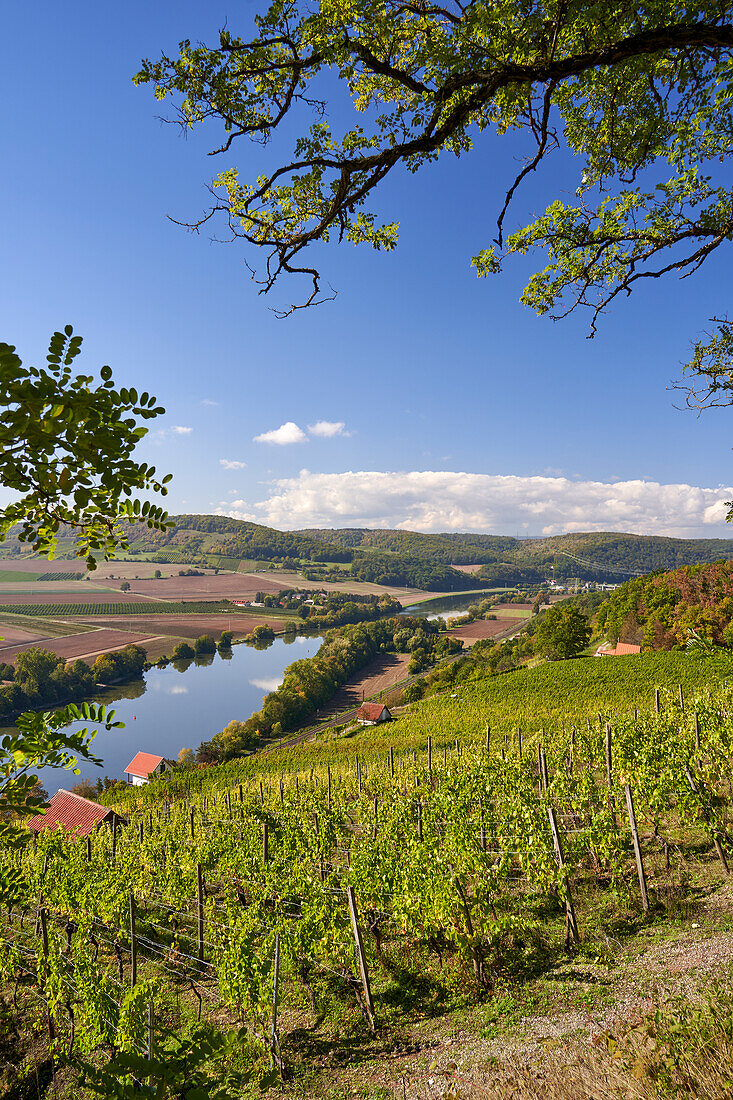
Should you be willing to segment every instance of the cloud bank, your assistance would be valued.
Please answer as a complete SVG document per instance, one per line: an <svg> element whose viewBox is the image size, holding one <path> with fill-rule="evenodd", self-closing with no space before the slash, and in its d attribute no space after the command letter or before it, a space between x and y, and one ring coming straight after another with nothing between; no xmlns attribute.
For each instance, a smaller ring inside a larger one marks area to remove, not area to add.
<svg viewBox="0 0 733 1100"><path fill-rule="evenodd" d="M534 535L548 535L577 531L607 530L687 537L707 537L725 533L726 502L733 497L733 487L704 488L685 484L663 484L643 479L607 482L574 480L559 476L528 476L426 471L397 472L357 471L322 474L302 470L298 476L273 481L269 496L249 506L243 501L222 502L219 513L287 529L306 527L369 527L432 531L466 531Z"/></svg>
<svg viewBox="0 0 733 1100"><path fill-rule="evenodd" d="M245 462L237 460L231 460L222 458L218 461L222 467L227 470L240 470L245 469L247 465Z"/></svg>

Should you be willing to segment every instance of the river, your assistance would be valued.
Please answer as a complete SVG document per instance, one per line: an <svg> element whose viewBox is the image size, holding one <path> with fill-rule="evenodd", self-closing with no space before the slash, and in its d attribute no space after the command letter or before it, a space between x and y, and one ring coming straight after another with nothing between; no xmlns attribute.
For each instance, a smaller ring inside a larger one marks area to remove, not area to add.
<svg viewBox="0 0 733 1100"><path fill-rule="evenodd" d="M267 648L259 650L247 645L235 645L226 659L219 654L170 664L164 668L151 668L141 679L107 689L94 697L94 701L114 707L118 719L125 722L125 728L99 732L92 745L94 753L104 761L101 767L81 762L79 777L61 769L43 768L38 773L50 796L60 787L67 789L82 778L94 781L106 775L118 779L125 778L124 769L138 751L146 751L175 760L182 747L194 748L220 731L233 719L245 720L261 707L263 697L282 683L284 669L296 660L313 656L321 646L322 638L298 636L288 642L278 638Z"/></svg>
<svg viewBox="0 0 733 1100"><path fill-rule="evenodd" d="M472 605L478 604L484 599L496 594L488 590L469 592L430 599L405 608L401 614L430 619L457 615Z"/></svg>

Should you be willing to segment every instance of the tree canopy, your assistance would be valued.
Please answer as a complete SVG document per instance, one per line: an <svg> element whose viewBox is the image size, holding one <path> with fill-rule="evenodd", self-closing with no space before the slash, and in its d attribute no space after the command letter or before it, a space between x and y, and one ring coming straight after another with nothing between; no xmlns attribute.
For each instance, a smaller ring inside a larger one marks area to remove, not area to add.
<svg viewBox="0 0 733 1100"><path fill-rule="evenodd" d="M168 527L167 513L159 506L131 497L134 491L166 493L171 474L160 478L153 466L133 461L132 452L148 430L141 422L166 412L149 393L114 386L110 366L102 366L98 383L91 374L73 374L71 366L81 351L82 341L68 325L63 332L54 332L44 367L25 367L12 345L0 342L0 486L13 491L15 501L0 510L0 540L14 527L19 541L30 543L34 551L52 557L60 529L69 527L76 533L76 551L93 570L96 556L109 557L117 547L126 545L126 534L119 521L138 522L159 530Z"/></svg>
<svg viewBox="0 0 733 1100"><path fill-rule="evenodd" d="M733 234L733 197L721 168L731 155L732 6L700 0L689 6L661 0L640 7L629 3L566 4L565 0L471 0L353 0L309 5L299 0L279 0L255 20L254 34L244 38L225 27L214 46L181 42L178 56L144 61L135 81L154 84L157 99L174 96L178 119L185 128L218 122L223 138L213 153L228 153L241 137L266 145L281 129L283 143L296 131L293 147L262 158L261 175L244 181L235 166L224 169L213 181L214 204L194 225L222 217L230 234L262 249L266 258L257 276L267 292L284 272L306 274L310 288L301 305L320 300L320 271L306 262L304 252L313 242L335 240L392 250L397 243L397 223L381 224L370 205L379 186L396 167L416 172L444 153L466 155L484 131L520 131L527 137L527 160L508 186L493 241L481 242L472 262L480 276L499 271L507 254L544 250L550 261L530 279L522 299L538 311L558 317L587 306L593 334L599 313L620 294L666 274L690 275ZM553 200L541 217L506 235L505 216L525 175L538 169L551 150L564 146L576 154L577 188L574 201ZM733 399L731 326L722 317L715 332L697 344L690 367L697 375L688 400L699 405ZM361 119L338 135L327 118L326 73L346 90Z"/></svg>
<svg viewBox="0 0 733 1100"><path fill-rule="evenodd" d="M551 660L567 659L577 656L588 644L591 634L591 629L587 618L576 608L566 604L558 604L547 611L541 620L534 635L535 651Z"/></svg>

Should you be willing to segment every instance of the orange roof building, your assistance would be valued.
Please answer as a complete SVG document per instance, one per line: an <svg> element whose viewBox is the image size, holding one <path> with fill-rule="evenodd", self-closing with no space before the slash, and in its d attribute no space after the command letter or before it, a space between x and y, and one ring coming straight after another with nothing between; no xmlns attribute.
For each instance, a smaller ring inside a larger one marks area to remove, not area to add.
<svg viewBox="0 0 733 1100"><path fill-rule="evenodd" d="M61 788L51 799L45 813L34 816L27 823L29 828L37 833L46 829L54 829L60 827L80 837L89 835L101 825L107 822L112 823L119 817L113 810Z"/></svg>
<svg viewBox="0 0 733 1100"><path fill-rule="evenodd" d="M611 646L610 643L604 643L595 651L595 656L600 657L640 654L641 650L641 646L629 643L619 642L618 641L615 646Z"/></svg>
<svg viewBox="0 0 733 1100"><path fill-rule="evenodd" d="M360 724L367 725L374 725L391 719L391 714L388 708L381 703L366 702L361 705L356 714L357 719Z"/></svg>
<svg viewBox="0 0 733 1100"><path fill-rule="evenodd" d="M150 776L162 774L167 768L165 759L161 756L140 751L132 760L125 769L125 773L129 776L132 785L141 785L149 781Z"/></svg>

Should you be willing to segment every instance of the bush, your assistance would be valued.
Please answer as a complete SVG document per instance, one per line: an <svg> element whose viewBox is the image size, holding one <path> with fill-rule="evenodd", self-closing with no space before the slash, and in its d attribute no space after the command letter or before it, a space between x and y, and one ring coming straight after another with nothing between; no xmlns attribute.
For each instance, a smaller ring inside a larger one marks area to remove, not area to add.
<svg viewBox="0 0 733 1100"><path fill-rule="evenodd" d="M216 652L216 644L213 637L208 634L204 634L195 639L193 646L194 652L196 655L203 654L212 654Z"/></svg>
<svg viewBox="0 0 733 1100"><path fill-rule="evenodd" d="M194 658L195 654L194 649L186 642L179 642L174 648L172 652L172 657L174 660Z"/></svg>

